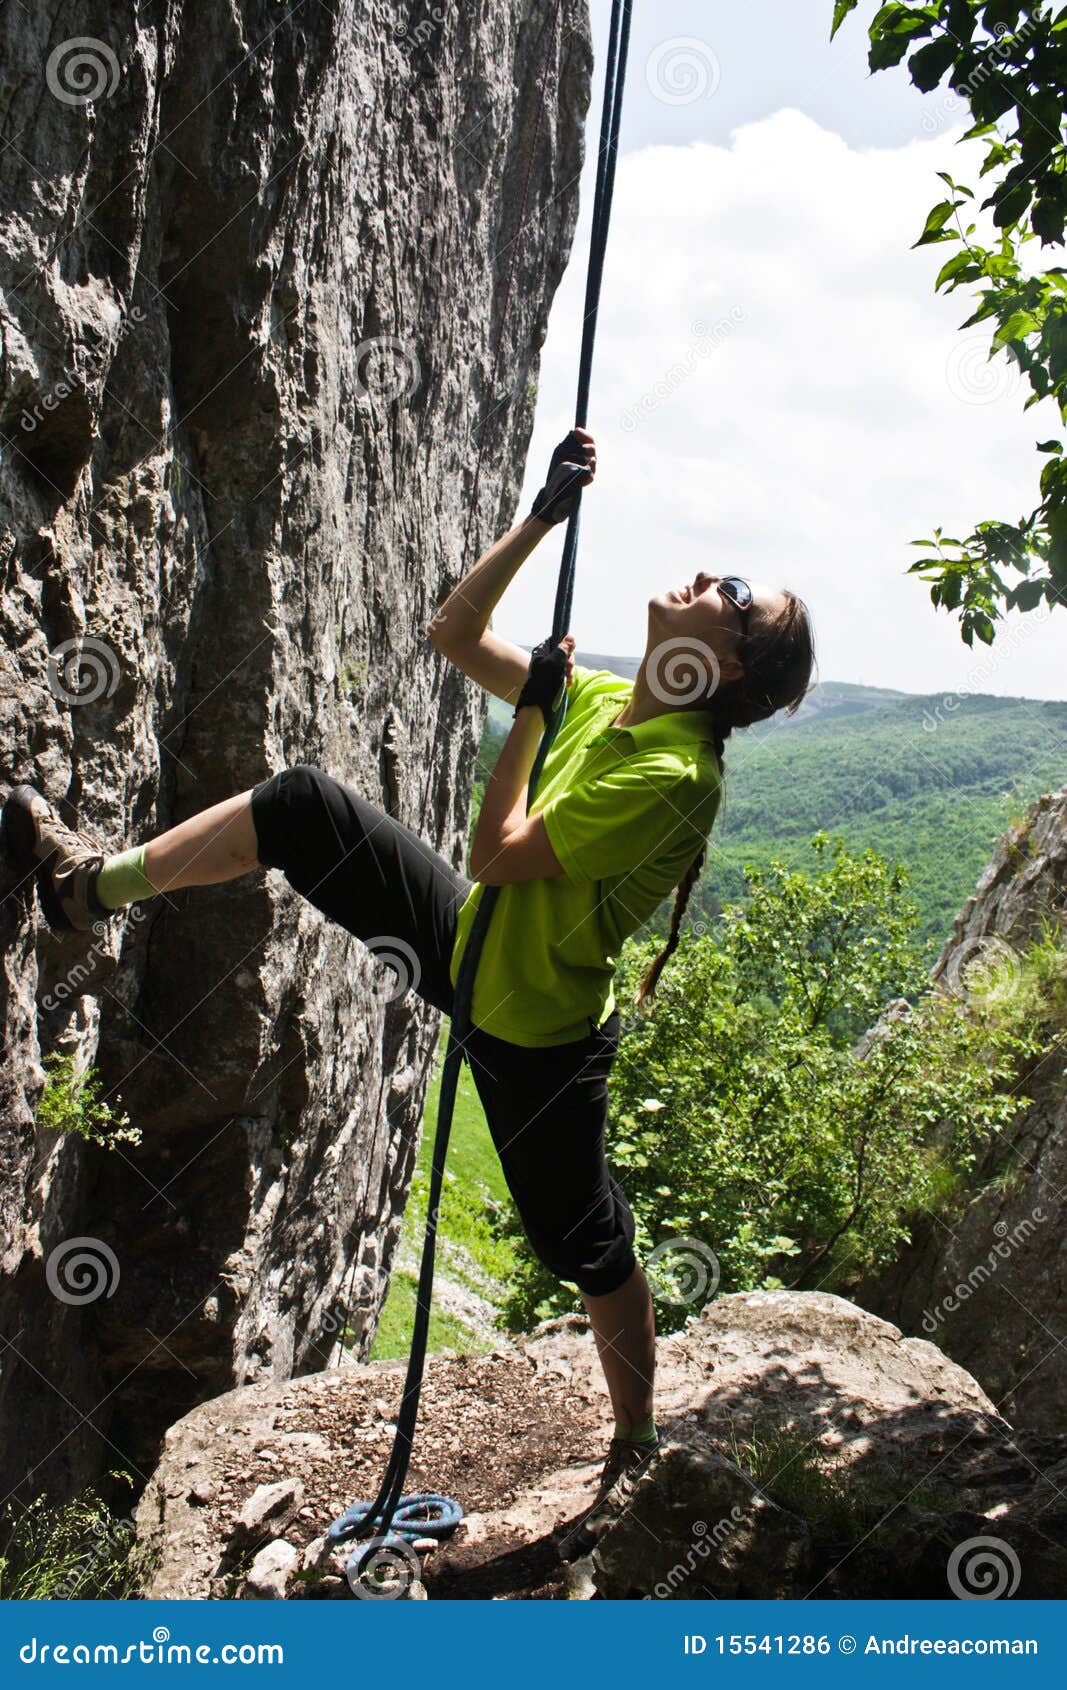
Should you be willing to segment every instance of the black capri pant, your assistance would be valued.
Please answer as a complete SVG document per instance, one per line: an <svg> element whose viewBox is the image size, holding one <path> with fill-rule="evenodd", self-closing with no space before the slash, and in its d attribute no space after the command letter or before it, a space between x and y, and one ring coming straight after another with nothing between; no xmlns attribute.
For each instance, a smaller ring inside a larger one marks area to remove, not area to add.
<svg viewBox="0 0 1067 1690"><path fill-rule="evenodd" d="M548 1047L524 1048L472 1026L464 1042L464 1051L510 1191L532 1249L551 1273L594 1296L619 1289L635 1267L633 1213L606 1163L604 1140L608 1103L608 1075L619 1046L618 1010L584 1039ZM330 918L370 945L424 1000L451 1015L454 995L449 975L458 911L473 884L407 827L313 765L297 765L256 785L251 796L260 863L283 871L290 885Z"/></svg>

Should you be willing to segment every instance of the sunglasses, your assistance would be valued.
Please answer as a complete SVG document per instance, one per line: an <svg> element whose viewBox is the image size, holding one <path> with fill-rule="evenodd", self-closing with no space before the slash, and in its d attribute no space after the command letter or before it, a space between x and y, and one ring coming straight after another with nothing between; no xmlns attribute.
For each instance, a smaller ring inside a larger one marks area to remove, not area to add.
<svg viewBox="0 0 1067 1690"><path fill-rule="evenodd" d="M735 606L739 613L741 625L741 635L744 640L748 638L748 618L753 599L752 589L747 581L739 577L729 576L720 579L716 584L722 596Z"/></svg>

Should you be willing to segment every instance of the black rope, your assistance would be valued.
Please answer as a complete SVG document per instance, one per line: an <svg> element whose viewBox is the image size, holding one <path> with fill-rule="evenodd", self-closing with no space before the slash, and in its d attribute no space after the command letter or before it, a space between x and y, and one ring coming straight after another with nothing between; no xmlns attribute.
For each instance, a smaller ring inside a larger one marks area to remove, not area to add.
<svg viewBox="0 0 1067 1690"><path fill-rule="evenodd" d="M475 978L483 942L500 890L497 886L484 886L458 969L449 1035L439 1095L426 1232L419 1277L410 1356L393 1446L379 1492L371 1505L358 1504L330 1528L336 1536L380 1539L389 1532L399 1508L413 1444L424 1366L432 1293L437 1229L445 1163L465 1042L471 1026L470 1013ZM633 0L613 0L604 92L576 404L576 427L586 425L597 319L611 211ZM567 631L572 606L580 506L580 487L567 526L554 610L552 636L557 644ZM528 811L545 758L566 715L566 695L542 737L528 781ZM434 1506L427 1496L427 1517Z"/></svg>

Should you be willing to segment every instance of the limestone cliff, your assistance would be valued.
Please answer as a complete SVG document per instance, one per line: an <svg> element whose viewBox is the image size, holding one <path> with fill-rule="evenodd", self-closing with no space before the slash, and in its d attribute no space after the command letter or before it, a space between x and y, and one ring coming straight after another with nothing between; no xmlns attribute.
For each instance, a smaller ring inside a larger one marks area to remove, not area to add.
<svg viewBox="0 0 1067 1690"><path fill-rule="evenodd" d="M550 0L486 7L227 0L99 7L45 0L0 21L3 100L0 205L0 619L0 789L29 778L107 849L146 837L293 762L317 762L393 813L459 864L484 701L424 640L426 622L460 573L478 430L487 429L471 555L511 521L531 426L539 347L572 236L591 63L585 5L569 0L553 40ZM266 873L136 906L104 934L59 943L0 863L2 979L2 1488L61 1495L112 1465L148 1477L165 1427L196 1402L237 1384L325 1367L346 1320L358 1355L367 1352L398 1231L438 1020L363 948ZM107 1151L35 1128L45 1053L73 1051L144 1134L141 1146ZM553 59L524 220L519 204L546 53ZM72 1272L83 1237L100 1265L93 1296Z"/></svg>
<svg viewBox="0 0 1067 1690"><path fill-rule="evenodd" d="M1049 1435L1061 1432L1067 1410L1067 1355L1063 1343L1067 1305L1067 1110L1063 1030L1053 1028L1043 1055L1021 1078L1019 1092L1033 1100L1008 1132L992 1141L964 1191L945 1214L916 1216L909 1243L894 1266L861 1282L852 1292L860 1304L912 1334L930 1339L972 1373L1014 1426ZM1004 838L958 917L932 974L942 990L970 992L988 960L1010 981L1019 976L1028 946L1048 927L1062 931L1067 920L1067 789L1038 798L1023 823Z"/></svg>

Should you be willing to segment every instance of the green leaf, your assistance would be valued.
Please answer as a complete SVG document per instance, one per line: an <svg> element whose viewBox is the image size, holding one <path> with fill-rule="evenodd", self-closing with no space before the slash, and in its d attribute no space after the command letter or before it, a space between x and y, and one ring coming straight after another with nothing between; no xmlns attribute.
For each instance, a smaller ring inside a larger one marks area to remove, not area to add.
<svg viewBox="0 0 1067 1690"><path fill-rule="evenodd" d="M994 314L996 309L996 302L987 297L973 314L958 326L961 330L972 326L981 321L986 320Z"/></svg>
<svg viewBox="0 0 1067 1690"><path fill-rule="evenodd" d="M835 0L830 40L833 39L844 20L856 7L858 0Z"/></svg>
<svg viewBox="0 0 1067 1690"><path fill-rule="evenodd" d="M1040 327L1038 320L1030 313L1025 311L1014 311L998 330L992 342L994 347L1002 346L1013 340L1021 340L1028 334L1036 332Z"/></svg>
<svg viewBox="0 0 1067 1690"><path fill-rule="evenodd" d="M993 212L993 220L996 227L1001 228L1009 227L1019 222L1029 208L1033 195L1033 185L1028 181L1023 181L1005 193L998 193L992 196Z"/></svg>
<svg viewBox="0 0 1067 1690"><path fill-rule="evenodd" d="M868 57L869 70L873 73L899 64L908 50L909 40L905 34L883 35L873 40Z"/></svg>
<svg viewBox="0 0 1067 1690"><path fill-rule="evenodd" d="M944 237L940 234L945 224L956 208L956 203L952 201L944 201L933 207L928 216L921 235L912 247L918 247Z"/></svg>
<svg viewBox="0 0 1067 1690"><path fill-rule="evenodd" d="M1050 439L1042 442L1037 443L1036 449L1040 452L1059 454L1063 451L1062 442L1054 439Z"/></svg>
<svg viewBox="0 0 1067 1690"><path fill-rule="evenodd" d="M1017 0L989 0L983 8L982 21L984 29L991 34L995 33L999 26L1004 30L1014 30L1018 23L1021 7Z"/></svg>
<svg viewBox="0 0 1067 1690"><path fill-rule="evenodd" d="M935 284L935 291L939 290L946 281L955 278L958 283L967 280L972 280L979 274L970 251L964 250L955 254L947 261L938 274Z"/></svg>
<svg viewBox="0 0 1067 1690"><path fill-rule="evenodd" d="M1013 607L1023 611L1032 611L1041 601L1045 595L1045 583L1043 579L1026 579L1018 585L1009 596L1009 602Z"/></svg>
<svg viewBox="0 0 1067 1690"><path fill-rule="evenodd" d="M931 42L914 52L909 61L908 69L913 83L923 92L929 92L938 86L946 71L955 61L958 50L957 41L950 35L946 35Z"/></svg>
<svg viewBox="0 0 1067 1690"><path fill-rule="evenodd" d="M998 141L990 144L979 172L980 177L987 175L992 169L997 168L1006 163L1013 157L1012 149ZM965 140L986 133L995 128L994 124L978 124L960 139Z"/></svg>
<svg viewBox="0 0 1067 1690"><path fill-rule="evenodd" d="M1036 204L1031 215L1031 226L1044 244L1063 245L1065 222L1065 210L1063 205L1051 197L1042 197Z"/></svg>
<svg viewBox="0 0 1067 1690"><path fill-rule="evenodd" d="M983 83L972 88L969 97L972 113L976 120L984 124L993 122L1016 104L1016 95L1005 78L991 76Z"/></svg>

